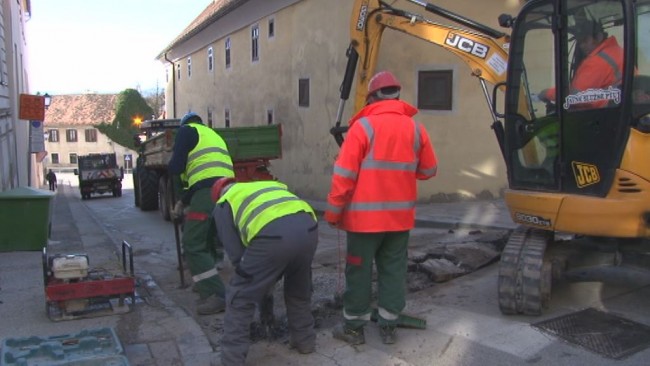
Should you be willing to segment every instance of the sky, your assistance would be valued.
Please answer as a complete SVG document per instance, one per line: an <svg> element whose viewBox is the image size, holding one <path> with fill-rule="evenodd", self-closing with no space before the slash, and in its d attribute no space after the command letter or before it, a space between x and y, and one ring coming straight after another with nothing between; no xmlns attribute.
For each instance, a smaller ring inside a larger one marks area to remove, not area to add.
<svg viewBox="0 0 650 366"><path fill-rule="evenodd" d="M89 93L118 93L128 88L140 89L143 93L165 86L165 66L154 58L167 46L213 1L211 0L31 0L31 18L26 22L27 62L29 81L29 92L54 95Z"/></svg>

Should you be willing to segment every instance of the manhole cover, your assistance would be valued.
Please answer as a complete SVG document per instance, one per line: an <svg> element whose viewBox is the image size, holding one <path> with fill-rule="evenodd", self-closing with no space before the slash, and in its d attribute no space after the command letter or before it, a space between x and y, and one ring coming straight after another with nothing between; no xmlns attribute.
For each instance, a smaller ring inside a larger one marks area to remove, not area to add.
<svg viewBox="0 0 650 366"><path fill-rule="evenodd" d="M650 345L650 327L630 320L590 308L584 310L533 324L531 324L535 327L559 337L573 344L580 346L609 358L621 359L644 349Z"/></svg>

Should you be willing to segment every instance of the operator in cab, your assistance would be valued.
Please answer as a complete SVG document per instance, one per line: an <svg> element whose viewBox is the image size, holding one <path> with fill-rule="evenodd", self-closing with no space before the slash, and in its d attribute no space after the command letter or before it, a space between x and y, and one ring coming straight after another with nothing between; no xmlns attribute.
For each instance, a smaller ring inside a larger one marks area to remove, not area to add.
<svg viewBox="0 0 650 366"><path fill-rule="evenodd" d="M620 87L622 82L624 51L614 36L609 36L598 21L583 19L577 22L574 32L577 44L577 52L584 57L577 67L570 85L569 93L564 103L566 108L585 109L602 108L611 103L620 102ZM556 87L545 90L539 94L539 99L549 102L554 102L556 97Z"/></svg>

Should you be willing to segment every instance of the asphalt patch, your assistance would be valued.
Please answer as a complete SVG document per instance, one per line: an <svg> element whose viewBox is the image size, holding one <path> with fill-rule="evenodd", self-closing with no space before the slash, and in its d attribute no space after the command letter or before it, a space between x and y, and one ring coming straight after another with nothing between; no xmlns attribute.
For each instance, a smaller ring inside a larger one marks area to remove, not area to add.
<svg viewBox="0 0 650 366"><path fill-rule="evenodd" d="M572 344L579 346L608 358L621 360L650 346L650 327L646 325L592 308L584 310L536 323L531 325L556 336Z"/></svg>

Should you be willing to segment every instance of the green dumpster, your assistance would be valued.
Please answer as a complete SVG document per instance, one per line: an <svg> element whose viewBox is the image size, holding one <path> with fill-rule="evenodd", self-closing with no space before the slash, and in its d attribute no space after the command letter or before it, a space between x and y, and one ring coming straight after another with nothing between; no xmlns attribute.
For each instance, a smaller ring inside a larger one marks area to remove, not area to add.
<svg viewBox="0 0 650 366"><path fill-rule="evenodd" d="M8 191L0 192L0 252L41 250L46 246L49 235L51 204L51 200L55 194L53 192L27 187L20 187Z"/></svg>

